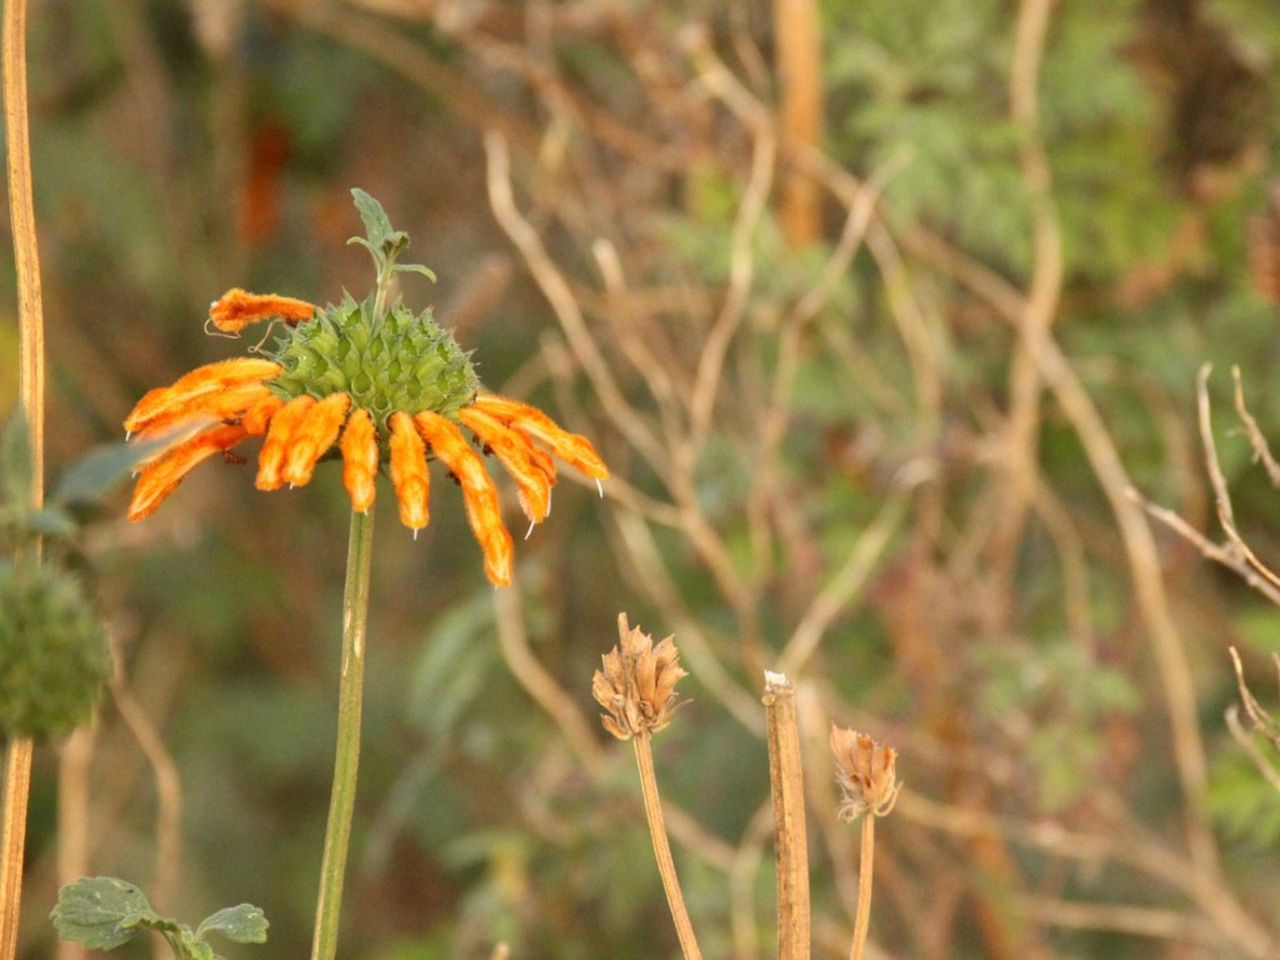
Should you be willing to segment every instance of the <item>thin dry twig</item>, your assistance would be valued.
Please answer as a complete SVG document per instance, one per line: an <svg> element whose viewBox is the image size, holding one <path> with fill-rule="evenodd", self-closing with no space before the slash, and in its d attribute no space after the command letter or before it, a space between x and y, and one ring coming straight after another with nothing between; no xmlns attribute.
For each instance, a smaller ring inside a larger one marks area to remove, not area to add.
<svg viewBox="0 0 1280 960"><path fill-rule="evenodd" d="M558 727L586 770L595 778L604 768L604 754L597 740L592 734L589 722L570 695L542 665L529 646L522 602L518 585L510 589L494 591L495 616L500 650L510 673L530 697Z"/></svg>
<svg viewBox="0 0 1280 960"><path fill-rule="evenodd" d="M1227 538L1253 570L1274 586L1280 588L1280 577L1258 558L1240 534L1236 525L1233 506L1225 476L1221 468L1211 423L1211 407L1207 384L1212 367L1207 363L1200 368L1197 378L1197 401L1200 432L1205 454L1205 462L1213 491L1219 521Z"/></svg>
<svg viewBox="0 0 1280 960"><path fill-rule="evenodd" d="M776 843L779 960L809 960L811 929L807 835L805 817L805 801L794 685L784 674L766 672L763 701L765 705L770 776L772 793Z"/></svg>
<svg viewBox="0 0 1280 960"><path fill-rule="evenodd" d="M1280 465L1273 456L1266 439L1246 405L1243 392L1242 377L1238 366L1232 365L1235 409L1243 424L1254 454L1254 462L1261 462L1273 486L1280 486Z"/></svg>
<svg viewBox="0 0 1280 960"><path fill-rule="evenodd" d="M1219 544L1212 541L1194 528L1176 512L1152 502L1134 488L1130 487L1127 492L1130 498L1140 505L1149 515L1195 546L1205 558L1220 564L1237 573L1246 584L1264 595L1272 602L1280 607L1280 590L1258 574L1248 562L1233 542Z"/></svg>
<svg viewBox="0 0 1280 960"><path fill-rule="evenodd" d="M180 866L182 861L181 839L182 786L178 768L165 746L161 735L125 681L122 656L116 647L114 659L116 667L110 683L112 698L117 711L142 752L152 772L157 796L155 874L151 895L154 903L162 909L171 906L178 883ZM161 949L157 940L156 949Z"/></svg>

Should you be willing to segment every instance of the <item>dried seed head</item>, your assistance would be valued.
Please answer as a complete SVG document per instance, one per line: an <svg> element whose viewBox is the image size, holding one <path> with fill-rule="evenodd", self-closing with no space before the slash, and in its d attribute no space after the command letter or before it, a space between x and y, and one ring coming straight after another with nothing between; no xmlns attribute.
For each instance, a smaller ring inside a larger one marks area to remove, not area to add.
<svg viewBox="0 0 1280 960"><path fill-rule="evenodd" d="M836 759L837 779L841 793L841 803L838 814L841 819L851 822L867 811L877 816L886 816L895 804L902 785L895 780L896 750L879 743L867 735L833 725L830 741Z"/></svg>
<svg viewBox="0 0 1280 960"><path fill-rule="evenodd" d="M593 698L608 712L600 717L608 732L623 740L638 736L648 736L666 727L676 708L675 685L687 673L678 664L679 653L672 637L667 637L655 646L652 637L629 625L625 612L619 615L620 644L602 657L603 667L594 674L592 688Z"/></svg>

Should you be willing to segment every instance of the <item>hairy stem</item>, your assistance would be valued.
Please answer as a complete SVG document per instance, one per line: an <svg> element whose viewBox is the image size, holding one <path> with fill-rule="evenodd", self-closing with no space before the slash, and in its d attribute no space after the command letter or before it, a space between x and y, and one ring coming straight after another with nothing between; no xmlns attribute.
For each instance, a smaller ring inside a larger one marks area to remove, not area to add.
<svg viewBox="0 0 1280 960"><path fill-rule="evenodd" d="M353 816L360 746L361 712L373 527L373 514L353 512L350 528L343 606L343 633L338 726L334 776L324 845L311 960L333 960L337 947L342 890Z"/></svg>
<svg viewBox="0 0 1280 960"><path fill-rule="evenodd" d="M873 877L875 816L870 810L863 814L861 837L859 884L854 936L850 956L851 960L862 960L869 927Z"/></svg>
<svg viewBox="0 0 1280 960"><path fill-rule="evenodd" d="M701 956L676 873L668 838L654 769L650 737L639 734L633 740L640 777L645 810L657 863L683 955L686 960L701 960Z"/></svg>
<svg viewBox="0 0 1280 960"><path fill-rule="evenodd" d="M30 425L33 505L38 508L43 503L44 463L44 337L40 277L34 213L27 105L26 58L26 0L6 0L3 19L3 91L8 190L17 280L20 335L20 398ZM3 802L0 806L0 960L12 960L16 952L33 742L28 737L9 741L5 746ZM41 543L37 537L32 549L35 561L39 561Z"/></svg>

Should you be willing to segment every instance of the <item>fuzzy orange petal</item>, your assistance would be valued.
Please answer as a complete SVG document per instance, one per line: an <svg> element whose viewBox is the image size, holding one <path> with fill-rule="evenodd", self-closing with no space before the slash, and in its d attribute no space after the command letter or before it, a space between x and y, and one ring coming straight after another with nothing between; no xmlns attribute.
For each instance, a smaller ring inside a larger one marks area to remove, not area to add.
<svg viewBox="0 0 1280 960"><path fill-rule="evenodd" d="M479 456L470 446L458 428L450 420L432 412L422 412L415 416L414 421L423 437L431 446L434 453L460 480L469 523L483 552L485 572L494 586L507 586L511 579L513 546L511 538L502 521L496 489Z"/></svg>
<svg viewBox="0 0 1280 960"><path fill-rule="evenodd" d="M274 317L282 319L292 325L312 318L316 311L315 306L304 301L274 294L265 295L253 294L234 287L211 305L209 317L214 326L225 332L235 333L254 323Z"/></svg>
<svg viewBox="0 0 1280 960"><path fill-rule="evenodd" d="M588 438L564 430L542 411L530 405L497 396L485 396L476 398L474 407L515 429L546 444L554 455L585 475L597 479L608 477L608 469Z"/></svg>
<svg viewBox="0 0 1280 960"><path fill-rule="evenodd" d="M272 393L260 403L245 413L241 421L249 436L260 436L266 433L271 420L285 405L285 401Z"/></svg>
<svg viewBox="0 0 1280 960"><path fill-rule="evenodd" d="M184 420L200 417L208 417L216 420L231 421L240 419L249 411L258 407L272 396L270 389L262 383L250 383L197 395L182 403L170 407L162 413L151 418L140 432L143 437L151 436L170 428Z"/></svg>
<svg viewBox="0 0 1280 960"><path fill-rule="evenodd" d="M554 466L547 455L532 445L526 436L507 427L494 417L474 408L463 408L457 415L497 457L516 481L519 489L521 507L528 519L538 524L546 518L550 508L550 489L555 480Z"/></svg>
<svg viewBox="0 0 1280 960"><path fill-rule="evenodd" d="M405 412L397 411L390 417L390 466L391 478L397 494L401 522L415 531L429 525L429 509L428 505L430 480L425 457L426 453L422 439L414 428L414 421Z"/></svg>
<svg viewBox="0 0 1280 960"><path fill-rule="evenodd" d="M202 395L212 394L226 389L272 378L281 372L280 364L260 358L236 358L202 366L185 374L170 386L152 389L137 403L124 422L124 429L131 432L143 429L175 407L179 407Z"/></svg>
<svg viewBox="0 0 1280 960"><path fill-rule="evenodd" d="M284 484L282 473L287 453L300 426L316 402L314 397L304 395L288 401L271 419L269 428L259 456L259 469L254 482L259 490L276 490Z"/></svg>
<svg viewBox="0 0 1280 960"><path fill-rule="evenodd" d="M320 457L332 446L337 439L351 402L350 397L344 393L335 393L326 397L314 406L299 425L293 436L285 458L283 478L289 485L300 486L309 483L315 466Z"/></svg>
<svg viewBox="0 0 1280 960"><path fill-rule="evenodd" d="M342 434L341 447L343 458L343 483L351 498L353 509L358 512L366 512L374 503L376 492L376 478L380 458L376 434L370 413L362 408L357 408L352 413Z"/></svg>
<svg viewBox="0 0 1280 960"><path fill-rule="evenodd" d="M145 467L140 473L128 511L128 520L137 521L149 516L193 468L215 453L226 451L248 435L243 425L219 425L184 442L171 450L161 459Z"/></svg>

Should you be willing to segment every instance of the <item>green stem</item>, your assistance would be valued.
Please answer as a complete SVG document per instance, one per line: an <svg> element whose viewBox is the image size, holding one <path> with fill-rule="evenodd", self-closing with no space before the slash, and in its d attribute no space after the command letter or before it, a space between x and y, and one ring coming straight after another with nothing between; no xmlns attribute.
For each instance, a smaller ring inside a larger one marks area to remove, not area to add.
<svg viewBox="0 0 1280 960"><path fill-rule="evenodd" d="M361 711L373 526L373 513L353 513L350 528L343 606L343 633L338 725L334 775L323 854L311 960L333 960L336 954L343 883L353 816L360 745Z"/></svg>

